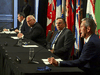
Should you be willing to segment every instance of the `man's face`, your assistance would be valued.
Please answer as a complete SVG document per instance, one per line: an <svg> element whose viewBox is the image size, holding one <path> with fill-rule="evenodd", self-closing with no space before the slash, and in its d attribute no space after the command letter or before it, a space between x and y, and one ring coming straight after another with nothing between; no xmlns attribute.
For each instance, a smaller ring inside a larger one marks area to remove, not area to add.
<svg viewBox="0 0 100 75"><path fill-rule="evenodd" d="M18 16L18 18L17 18L20 23L23 19L22 16L21 17L19 13Z"/></svg>
<svg viewBox="0 0 100 75"><path fill-rule="evenodd" d="M64 24L62 19L58 19L56 23L57 24L57 28L58 30L62 30L65 26L65 22Z"/></svg>
<svg viewBox="0 0 100 75"><path fill-rule="evenodd" d="M81 37L85 38L87 33L87 28L85 26L85 21L82 21L80 28Z"/></svg>
<svg viewBox="0 0 100 75"><path fill-rule="evenodd" d="M35 22L33 18L32 20L29 16L26 20L29 27L32 27L33 26Z"/></svg>

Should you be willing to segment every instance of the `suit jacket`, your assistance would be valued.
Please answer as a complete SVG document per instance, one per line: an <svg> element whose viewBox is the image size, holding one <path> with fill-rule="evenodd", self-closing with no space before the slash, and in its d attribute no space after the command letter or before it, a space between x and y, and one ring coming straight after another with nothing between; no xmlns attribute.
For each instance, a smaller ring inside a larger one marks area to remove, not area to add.
<svg viewBox="0 0 100 75"><path fill-rule="evenodd" d="M94 34L92 35L91 36L89 40L83 47L82 52L79 58L79 59L74 60L70 61L64 61L60 62L60 66L67 66L78 67L84 70L85 72L88 68L88 71L93 72L95 69L95 72L98 67L99 69L99 73L100 71L100 41L98 36Z"/></svg>
<svg viewBox="0 0 100 75"><path fill-rule="evenodd" d="M21 28L21 33L23 33L24 34L29 32L30 28L27 24L26 19L25 19Z"/></svg>
<svg viewBox="0 0 100 75"><path fill-rule="evenodd" d="M46 44L46 39L44 31L41 25L40 24L36 22L33 26L31 30L32 31L28 31L30 32L24 34L24 37L30 39L43 46L44 46L45 42Z"/></svg>
<svg viewBox="0 0 100 75"><path fill-rule="evenodd" d="M27 25L26 19L25 19L21 28L21 33L24 33L22 34L29 32L30 27ZM12 29L10 29L10 31L18 29L18 31L21 23L19 23L19 24L16 28Z"/></svg>
<svg viewBox="0 0 100 75"><path fill-rule="evenodd" d="M58 56L59 57L64 60L68 60L70 57L70 53L71 55L72 48L74 44L73 36L71 31L69 29L65 28L60 35L55 43L54 52L54 54ZM55 31L50 41L47 45L47 49L50 49L51 45L52 42L58 31Z"/></svg>
<svg viewBox="0 0 100 75"><path fill-rule="evenodd" d="M26 4L22 7L21 12L23 12L25 15L26 18L30 13L31 9L31 7L28 3Z"/></svg>

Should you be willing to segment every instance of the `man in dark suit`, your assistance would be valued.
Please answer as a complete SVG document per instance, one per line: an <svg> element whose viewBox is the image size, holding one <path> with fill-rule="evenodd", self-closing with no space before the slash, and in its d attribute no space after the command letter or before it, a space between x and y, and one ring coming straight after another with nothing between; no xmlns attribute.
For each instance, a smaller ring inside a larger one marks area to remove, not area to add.
<svg viewBox="0 0 100 75"><path fill-rule="evenodd" d="M5 29L2 31L9 31L7 30L18 32L24 33L23 34L28 32L30 28L27 24L25 17L25 14L23 12L19 12L18 14L18 18L17 18L19 22L20 22L16 28L12 29Z"/></svg>
<svg viewBox="0 0 100 75"><path fill-rule="evenodd" d="M54 65L57 66L58 66L58 65L62 67L62 66L69 67L78 67L82 69L82 70L86 72L86 74L91 75L100 75L100 40L98 36L96 35L95 34L96 25L93 19L89 18L85 18L84 20L83 18L80 28L81 38L82 36L85 40L85 45L83 47L82 52L79 58L79 59L74 60L70 61L64 61L58 62L52 57L53 58L48 58L49 63Z"/></svg>
<svg viewBox="0 0 100 75"><path fill-rule="evenodd" d="M57 27L57 31L54 32L53 36L50 41L49 43L48 41L47 48L48 49L50 49L51 53L55 54L56 55L62 59L64 60L68 60L70 57L70 53L71 55L72 48L74 44L74 41L72 33L69 29L66 28L66 23L64 19L60 17L58 18L57 19L57 23L56 21ZM57 35L58 33L58 37Z"/></svg>
<svg viewBox="0 0 100 75"><path fill-rule="evenodd" d="M23 34L28 32L30 28L27 24L25 17L25 14L22 12L21 11L18 15L18 21L21 23L14 29L16 33L17 32L23 33Z"/></svg>
<svg viewBox="0 0 100 75"><path fill-rule="evenodd" d="M30 16L27 16L26 20L29 27L30 27L30 31L29 32L24 34L20 33L18 35L19 39L20 38L24 37L32 40L38 43L43 46L45 45L46 41L46 39L44 31L42 27L39 23L37 23L34 16L32 15L28 15Z"/></svg>
<svg viewBox="0 0 100 75"><path fill-rule="evenodd" d="M24 0L25 4L22 8L21 11L22 12L26 15L25 16L26 18L29 14L30 16L31 6L28 4L28 0Z"/></svg>

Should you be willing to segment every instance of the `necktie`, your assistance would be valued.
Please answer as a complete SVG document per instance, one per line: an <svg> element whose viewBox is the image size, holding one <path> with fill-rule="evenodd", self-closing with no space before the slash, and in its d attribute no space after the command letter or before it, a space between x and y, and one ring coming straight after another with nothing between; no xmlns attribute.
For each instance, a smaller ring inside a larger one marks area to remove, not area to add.
<svg viewBox="0 0 100 75"><path fill-rule="evenodd" d="M58 35L59 35L60 31L59 31L54 38L51 44L51 50L53 45L57 39Z"/></svg>
<svg viewBox="0 0 100 75"><path fill-rule="evenodd" d="M87 45L86 44L86 42L85 42L83 46Z"/></svg>

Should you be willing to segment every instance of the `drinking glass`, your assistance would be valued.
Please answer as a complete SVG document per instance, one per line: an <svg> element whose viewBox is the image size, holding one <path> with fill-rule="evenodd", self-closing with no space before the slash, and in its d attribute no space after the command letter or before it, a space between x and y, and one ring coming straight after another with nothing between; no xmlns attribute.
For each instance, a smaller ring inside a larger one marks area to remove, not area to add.
<svg viewBox="0 0 100 75"><path fill-rule="evenodd" d="M30 48L29 51L29 60L32 61L34 57L34 48Z"/></svg>

